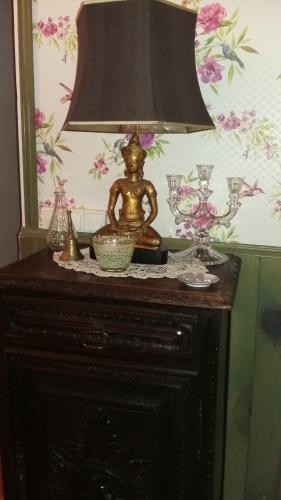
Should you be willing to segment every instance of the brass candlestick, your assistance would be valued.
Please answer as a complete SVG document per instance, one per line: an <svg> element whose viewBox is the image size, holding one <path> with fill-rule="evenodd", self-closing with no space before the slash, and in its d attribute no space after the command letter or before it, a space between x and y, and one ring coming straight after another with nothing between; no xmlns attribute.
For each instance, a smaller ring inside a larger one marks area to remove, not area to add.
<svg viewBox="0 0 281 500"><path fill-rule="evenodd" d="M62 253L60 257L60 260L65 261L75 261L84 259L84 257L81 253L79 249L77 238L75 235L72 219L71 214L71 210L67 210L68 233L67 234L65 245Z"/></svg>

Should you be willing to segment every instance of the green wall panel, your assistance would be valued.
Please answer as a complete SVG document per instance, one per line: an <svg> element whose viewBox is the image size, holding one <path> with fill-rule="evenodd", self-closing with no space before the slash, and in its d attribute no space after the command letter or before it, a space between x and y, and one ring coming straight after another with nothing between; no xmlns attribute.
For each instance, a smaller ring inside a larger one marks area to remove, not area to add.
<svg viewBox="0 0 281 500"><path fill-rule="evenodd" d="M248 460L248 471L245 500L281 500L281 495L281 338L280 323L276 325L274 336L264 328L261 323L262 316L271 309L281 309L281 259L275 259L261 258L260 263L260 278L259 297L258 320L256 335L256 343L253 400L249 455Z"/></svg>
<svg viewBox="0 0 281 500"><path fill-rule="evenodd" d="M255 256L243 255L242 264L236 298L232 315L230 354L229 389L228 394L228 407L226 447L225 479L224 498L228 500L240 500L244 499L244 493L247 469L247 458L249 442L250 424L250 411L254 372L254 363L256 316L258 299L255 291L259 286L259 269L258 260Z"/></svg>

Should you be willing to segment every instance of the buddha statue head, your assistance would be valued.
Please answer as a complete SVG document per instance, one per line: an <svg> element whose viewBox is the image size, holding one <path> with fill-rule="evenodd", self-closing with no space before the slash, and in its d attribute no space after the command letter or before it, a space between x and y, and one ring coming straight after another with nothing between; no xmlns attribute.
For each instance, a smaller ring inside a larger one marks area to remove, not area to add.
<svg viewBox="0 0 281 500"><path fill-rule="evenodd" d="M127 146L121 147L121 153L123 157L126 167L125 173L128 169L138 170L142 170L143 165L147 154L145 150L141 147L138 135L134 133L131 138Z"/></svg>

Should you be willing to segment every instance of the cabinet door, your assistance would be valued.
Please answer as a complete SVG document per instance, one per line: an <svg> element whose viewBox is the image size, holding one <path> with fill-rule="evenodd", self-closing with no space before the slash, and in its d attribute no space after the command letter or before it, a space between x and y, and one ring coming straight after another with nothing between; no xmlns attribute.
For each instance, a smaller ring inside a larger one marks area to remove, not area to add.
<svg viewBox="0 0 281 500"><path fill-rule="evenodd" d="M199 397L199 375L197 371L179 371L166 368L139 365L132 362L125 364L79 357L22 354L10 352L5 354L10 391L8 404L12 415L12 436L16 485L14 500L192 500L201 498L200 492L202 480L200 476L199 429L198 416L200 404Z"/></svg>

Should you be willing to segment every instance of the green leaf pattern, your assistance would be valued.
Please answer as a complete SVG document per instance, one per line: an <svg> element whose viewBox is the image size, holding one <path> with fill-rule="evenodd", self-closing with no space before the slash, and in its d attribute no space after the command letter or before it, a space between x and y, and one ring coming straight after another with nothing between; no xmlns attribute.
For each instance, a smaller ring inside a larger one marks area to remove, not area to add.
<svg viewBox="0 0 281 500"><path fill-rule="evenodd" d="M226 75L229 85L237 75L242 77L246 66L243 60L243 52L254 54L258 53L256 49L247 44L251 41L247 36L248 30L248 26L243 27L241 31L236 32L239 19L239 7L228 17L225 9L222 4L216 3L211 3L202 8L198 15L197 24L196 53L196 63L199 77L202 83L208 84L213 92L218 95L221 83Z"/></svg>
<svg viewBox="0 0 281 500"><path fill-rule="evenodd" d="M246 110L239 114L233 111L227 115L221 114L211 117L216 125L216 128L206 133L210 138L214 138L219 141L227 136L237 141L241 144L241 154L243 158L247 159L251 156L259 156L267 160L276 160L279 164L280 150L280 146L277 139L276 132L276 124L268 118L259 116L255 110Z"/></svg>
<svg viewBox="0 0 281 500"><path fill-rule="evenodd" d="M36 148L37 156L37 175L40 182L44 184L43 176L48 168L51 175L55 173L57 169L62 169L63 165L63 160L60 154L60 150L66 152L72 152L70 148L65 144L65 140L61 136L60 132L54 137L53 131L55 120L55 116L53 112L46 121L45 116L43 112L36 108L35 113Z"/></svg>

